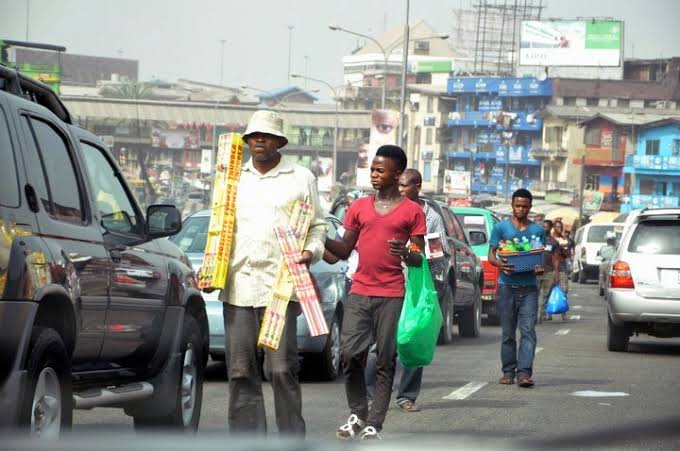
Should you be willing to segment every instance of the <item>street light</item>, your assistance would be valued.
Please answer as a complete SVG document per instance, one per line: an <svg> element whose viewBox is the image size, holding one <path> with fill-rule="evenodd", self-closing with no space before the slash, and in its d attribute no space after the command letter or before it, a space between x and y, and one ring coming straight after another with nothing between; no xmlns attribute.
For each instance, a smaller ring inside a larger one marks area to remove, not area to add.
<svg viewBox="0 0 680 451"><path fill-rule="evenodd" d="M338 129L339 112L338 111L338 98L336 89L330 84L325 81L318 79L293 73L294 74L290 74L290 78L299 78L308 80L323 84L330 89L333 93L334 98L335 102L335 121L334 130L332 158L333 162L332 169L332 179L334 184L336 182L337 164L337 151Z"/></svg>

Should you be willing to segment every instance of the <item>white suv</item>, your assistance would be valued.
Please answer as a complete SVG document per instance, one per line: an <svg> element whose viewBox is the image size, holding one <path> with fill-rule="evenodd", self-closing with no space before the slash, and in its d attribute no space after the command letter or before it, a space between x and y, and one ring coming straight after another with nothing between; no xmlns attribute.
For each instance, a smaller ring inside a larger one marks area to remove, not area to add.
<svg viewBox="0 0 680 451"><path fill-rule="evenodd" d="M578 229L575 234L574 239L575 245L571 271L571 277L573 282L585 283L589 279L598 279L600 261L598 257L597 253L606 243L608 232L615 232L616 228L621 228L621 223L590 223Z"/></svg>
<svg viewBox="0 0 680 451"><path fill-rule="evenodd" d="M658 337L676 337L680 335L680 208L671 209L646 209L638 213L627 228L617 249L611 260L607 298L608 304L608 335L607 346L610 351L626 351L631 334L643 333Z"/></svg>

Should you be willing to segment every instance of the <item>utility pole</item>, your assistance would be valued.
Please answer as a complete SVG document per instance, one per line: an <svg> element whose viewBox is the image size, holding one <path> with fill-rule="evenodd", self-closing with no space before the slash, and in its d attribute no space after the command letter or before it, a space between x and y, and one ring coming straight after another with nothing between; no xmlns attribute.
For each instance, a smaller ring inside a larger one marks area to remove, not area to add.
<svg viewBox="0 0 680 451"><path fill-rule="evenodd" d="M404 33L403 51L402 72L401 86L400 107L400 115L399 138L398 142L400 147L404 148L405 138L406 134L404 129L405 119L404 121L405 111L406 79L407 73L408 58L409 36L410 27L409 24L409 13L410 1L406 0L406 15Z"/></svg>
<svg viewBox="0 0 680 451"><path fill-rule="evenodd" d="M289 34L288 39L288 62L287 81L287 85L290 85L290 81L292 50L292 33L295 27L291 25L288 25Z"/></svg>
<svg viewBox="0 0 680 451"><path fill-rule="evenodd" d="M30 0L26 0L26 13L25 34L25 41L29 43L29 34L30 4Z"/></svg>
<svg viewBox="0 0 680 451"><path fill-rule="evenodd" d="M221 45L220 56L220 70L219 85L222 86L223 84L223 67L224 51L224 47L226 42L227 41L223 39L219 40L219 41Z"/></svg>
<svg viewBox="0 0 680 451"><path fill-rule="evenodd" d="M304 84L304 88L307 89L308 79L305 77L308 77L308 62L309 56L305 55L304 58L304 77L305 75Z"/></svg>

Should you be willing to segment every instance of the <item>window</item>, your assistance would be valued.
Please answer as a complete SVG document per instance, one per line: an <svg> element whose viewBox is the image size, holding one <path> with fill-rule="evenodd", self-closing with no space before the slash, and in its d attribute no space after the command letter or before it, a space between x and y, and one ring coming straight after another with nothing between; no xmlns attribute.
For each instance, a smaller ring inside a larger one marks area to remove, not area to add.
<svg viewBox="0 0 680 451"><path fill-rule="evenodd" d="M561 146L562 142L562 138L563 128L561 127L551 126L553 127L546 127L546 132L545 134L547 143L552 144L556 146Z"/></svg>
<svg viewBox="0 0 680 451"><path fill-rule="evenodd" d="M138 220L137 213L123 185L102 150L86 142L81 142L85 162L93 195L101 216L101 224L107 231L121 233L139 233L138 228L142 222Z"/></svg>
<svg viewBox="0 0 680 451"><path fill-rule="evenodd" d="M599 189L599 178L600 178L598 174L590 174L586 176L585 183L585 187L583 187L587 190L594 191L598 191Z"/></svg>
<svg viewBox="0 0 680 451"><path fill-rule="evenodd" d="M566 106L575 106L576 104L576 98L574 97L564 97L563 101L563 105Z"/></svg>
<svg viewBox="0 0 680 451"><path fill-rule="evenodd" d="M614 226L592 226L588 232L587 238L587 242L592 243L606 243L607 233L610 232L614 232Z"/></svg>
<svg viewBox="0 0 680 451"><path fill-rule="evenodd" d="M56 219L74 223L82 223L84 219L80 191L70 152L66 141L62 135L49 124L41 120L30 117L29 121L37 146L39 152L34 155L37 165L28 167L35 169L36 176L31 179L43 179L42 186L36 189L46 210ZM44 171L42 175L37 167Z"/></svg>
<svg viewBox="0 0 680 451"><path fill-rule="evenodd" d="M617 99L617 107L622 108L628 108L630 104L629 99Z"/></svg>
<svg viewBox="0 0 680 451"><path fill-rule="evenodd" d="M599 99L597 98L587 98L586 103L587 106L598 106L599 102Z"/></svg>
<svg viewBox="0 0 680 451"><path fill-rule="evenodd" d="M426 140L425 144L428 145L434 144L433 143L433 129L431 128L426 128Z"/></svg>
<svg viewBox="0 0 680 451"><path fill-rule="evenodd" d="M434 100L433 96L427 96L427 113L432 113L434 110L434 105L433 107L434 101Z"/></svg>
<svg viewBox="0 0 680 451"><path fill-rule="evenodd" d="M680 221L676 220L646 220L639 223L635 228L628 247L629 252L651 255L675 255L680 254L680 241L676 239L680 232Z"/></svg>
<svg viewBox="0 0 680 451"><path fill-rule="evenodd" d="M672 156L680 156L680 139L673 139L672 146Z"/></svg>
<svg viewBox="0 0 680 451"><path fill-rule="evenodd" d="M646 140L646 147L645 151L646 155L658 155L659 153L659 141L658 139L656 140Z"/></svg>
<svg viewBox="0 0 680 451"><path fill-rule="evenodd" d="M430 182L432 178L431 163L431 161L424 161L423 164L423 181L428 182Z"/></svg>
<svg viewBox="0 0 680 451"><path fill-rule="evenodd" d="M655 183L654 180L650 179L642 179L639 181L639 185L640 189L639 190L640 194L645 195L651 195L654 191L655 187Z"/></svg>
<svg viewBox="0 0 680 451"><path fill-rule="evenodd" d="M209 216L190 216L184 223L181 231L176 235L171 238L171 241L177 245L184 253L203 253L204 251L207 240L208 229L210 218Z"/></svg>
<svg viewBox="0 0 680 451"><path fill-rule="evenodd" d="M600 146L600 141L601 129L598 127L587 127L584 137L584 145Z"/></svg>
<svg viewBox="0 0 680 451"><path fill-rule="evenodd" d="M0 109L0 159L3 163L0 167L0 204L9 207L19 207L19 190L14 156L11 141L9 135L9 130L4 113Z"/></svg>

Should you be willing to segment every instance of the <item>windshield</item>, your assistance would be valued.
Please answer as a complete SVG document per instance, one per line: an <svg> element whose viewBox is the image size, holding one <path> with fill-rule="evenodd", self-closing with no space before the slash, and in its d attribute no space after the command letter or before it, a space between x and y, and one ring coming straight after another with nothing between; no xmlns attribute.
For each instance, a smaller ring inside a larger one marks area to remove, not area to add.
<svg viewBox="0 0 680 451"><path fill-rule="evenodd" d="M476 231L477 232L483 232L485 237L487 233L486 223L486 219L483 215L468 214L456 213L455 216L465 231L470 240L470 232ZM486 244L489 237L486 237L486 243L477 243L480 244ZM482 235L475 235L476 237L480 237Z"/></svg>
<svg viewBox="0 0 680 451"><path fill-rule="evenodd" d="M641 222L637 225L629 243L628 250L630 252L651 255L680 255L680 221L674 220L646 220Z"/></svg>
<svg viewBox="0 0 680 451"><path fill-rule="evenodd" d="M607 232L614 232L614 226L591 226L588 232L587 238L587 242L594 243L606 243L607 237L608 237Z"/></svg>
<svg viewBox="0 0 680 451"><path fill-rule="evenodd" d="M204 251L207 240L207 234L210 218L209 216L192 216L187 218L183 224L182 229L178 234L170 238L171 241L177 245L180 249L186 253L203 253Z"/></svg>

